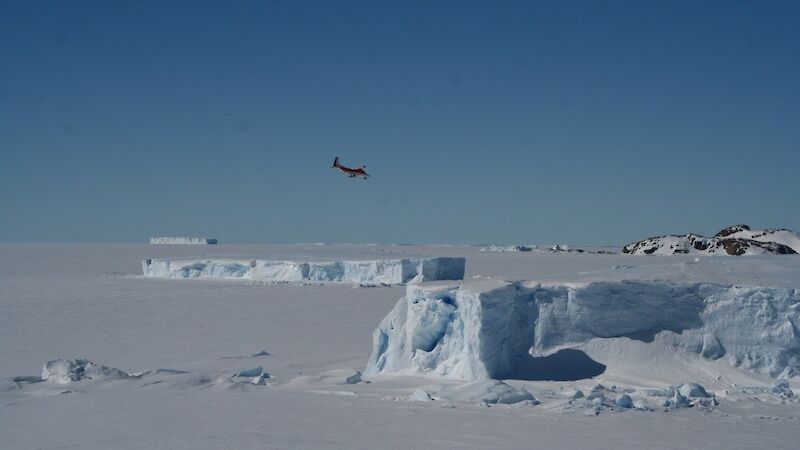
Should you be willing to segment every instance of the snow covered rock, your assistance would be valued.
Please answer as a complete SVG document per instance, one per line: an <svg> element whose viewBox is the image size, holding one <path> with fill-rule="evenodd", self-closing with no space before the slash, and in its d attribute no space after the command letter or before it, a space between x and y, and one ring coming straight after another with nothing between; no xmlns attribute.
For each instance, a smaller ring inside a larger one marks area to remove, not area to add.
<svg viewBox="0 0 800 450"><path fill-rule="evenodd" d="M58 359L45 363L42 369L42 380L52 383L59 384L66 384L79 381L83 379L118 378L118 379L131 377L131 375L120 370L96 364L88 360L84 359L68 360Z"/></svg>
<svg viewBox="0 0 800 450"><path fill-rule="evenodd" d="M152 237L150 240L150 244L163 245L214 245L218 244L218 240L213 238L185 237Z"/></svg>
<svg viewBox="0 0 800 450"><path fill-rule="evenodd" d="M771 242L786 246L792 248L796 253L800 253L800 233L795 232L787 229L774 229L752 230L746 225L736 225L722 230L714 236L718 237L752 240L766 243Z"/></svg>
<svg viewBox="0 0 800 450"><path fill-rule="evenodd" d="M692 254L729 255L793 254L800 253L800 234L789 230L781 229L752 230L746 225L735 225L722 230L712 237L708 238L695 234L657 236L629 244L623 247L623 253L654 255Z"/></svg>
<svg viewBox="0 0 800 450"><path fill-rule="evenodd" d="M675 347L713 359L725 356L730 365L774 377L792 377L800 374L800 331L795 324L800 323L800 293L795 289L638 281L549 284L483 280L460 283L432 283L407 286L406 295L383 320L373 335L373 349L365 373L381 373L438 376L462 380L511 379L581 379L598 375L610 361L593 361L580 348L591 341L604 338L612 345L635 340L652 346L652 351L673 355ZM654 341L656 334L671 332L669 347Z"/></svg>
<svg viewBox="0 0 800 450"><path fill-rule="evenodd" d="M264 282L334 282L373 285L395 285L407 283L411 281L456 280L464 279L465 259L454 257L435 257L434 258L349 261L311 262L278 261L255 259L223 258L201 258L147 259L142 262L143 274L148 277L167 278L243 279Z"/></svg>

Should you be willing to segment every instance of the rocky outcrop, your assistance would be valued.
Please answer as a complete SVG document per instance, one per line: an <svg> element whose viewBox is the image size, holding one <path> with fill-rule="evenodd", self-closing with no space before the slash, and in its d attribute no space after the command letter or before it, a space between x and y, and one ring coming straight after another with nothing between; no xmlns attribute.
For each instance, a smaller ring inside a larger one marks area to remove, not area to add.
<svg viewBox="0 0 800 450"><path fill-rule="evenodd" d="M653 237L631 243L623 247L623 253L632 254L659 255L692 254L725 255L735 256L748 255L779 254L797 254L800 250L800 234L789 230L783 229L752 230L749 226L741 224L725 228L710 238L691 233L683 235L666 235Z"/></svg>

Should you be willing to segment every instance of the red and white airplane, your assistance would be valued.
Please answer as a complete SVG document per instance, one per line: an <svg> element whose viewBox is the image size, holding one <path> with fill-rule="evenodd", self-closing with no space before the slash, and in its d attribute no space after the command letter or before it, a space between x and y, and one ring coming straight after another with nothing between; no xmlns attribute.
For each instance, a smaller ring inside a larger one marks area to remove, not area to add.
<svg viewBox="0 0 800 450"><path fill-rule="evenodd" d="M338 156L336 156L332 167L337 169L350 178L360 177L366 179L371 176L365 172L366 167L367 166L363 165L357 168L349 168L340 164Z"/></svg>

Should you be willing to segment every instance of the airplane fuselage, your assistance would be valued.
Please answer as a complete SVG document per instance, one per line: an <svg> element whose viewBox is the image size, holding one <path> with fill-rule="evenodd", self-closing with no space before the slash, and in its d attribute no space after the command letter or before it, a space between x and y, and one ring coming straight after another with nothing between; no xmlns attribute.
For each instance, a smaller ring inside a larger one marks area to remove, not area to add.
<svg viewBox="0 0 800 450"><path fill-rule="evenodd" d="M338 157L334 159L334 163L332 167L337 169L344 174L351 178L359 177L365 179L371 177L365 171L365 165L357 168L351 168L341 165L338 161Z"/></svg>

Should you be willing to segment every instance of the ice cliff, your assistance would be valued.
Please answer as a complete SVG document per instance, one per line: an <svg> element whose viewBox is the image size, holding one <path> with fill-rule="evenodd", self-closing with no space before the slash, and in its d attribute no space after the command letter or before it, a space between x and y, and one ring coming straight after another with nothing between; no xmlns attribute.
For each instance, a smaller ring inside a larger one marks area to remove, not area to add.
<svg viewBox="0 0 800 450"><path fill-rule="evenodd" d="M472 281L463 283L434 283L408 286L406 294L383 320L373 335L373 350L365 373L372 374L430 375L463 380L501 379L568 379L563 371L584 372L586 378L602 373L608 361L593 361L578 349L591 341L604 340L612 347L624 340L640 341L655 353L663 351L673 353L678 349L708 360L724 359L729 365L772 377L790 378L800 374L800 292L794 289L708 284L686 284L640 281L546 284L531 282ZM670 335L669 347L655 337L664 334Z"/></svg>
<svg viewBox="0 0 800 450"><path fill-rule="evenodd" d="M359 261L302 262L254 259L219 258L173 259L148 259L141 262L144 276L163 278L199 278L244 279L265 282L335 282L370 285L394 285L403 284L413 281L459 280L464 278L465 258L435 257L431 258L373 260Z"/></svg>

